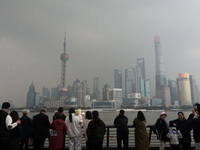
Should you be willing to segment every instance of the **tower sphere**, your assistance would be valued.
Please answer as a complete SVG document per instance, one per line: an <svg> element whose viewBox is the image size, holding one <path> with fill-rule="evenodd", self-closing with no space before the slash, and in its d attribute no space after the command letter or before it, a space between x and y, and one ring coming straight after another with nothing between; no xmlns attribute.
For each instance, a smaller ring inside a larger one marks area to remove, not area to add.
<svg viewBox="0 0 200 150"><path fill-rule="evenodd" d="M63 61L68 61L69 57L69 55L65 53L63 53L60 55L60 59Z"/></svg>

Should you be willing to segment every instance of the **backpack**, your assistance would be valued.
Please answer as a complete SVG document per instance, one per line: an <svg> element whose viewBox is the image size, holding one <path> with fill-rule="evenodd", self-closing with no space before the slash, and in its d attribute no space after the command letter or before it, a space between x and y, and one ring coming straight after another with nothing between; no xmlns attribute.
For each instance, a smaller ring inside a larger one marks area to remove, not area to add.
<svg viewBox="0 0 200 150"><path fill-rule="evenodd" d="M160 139L161 141L162 137L161 133L157 130L156 123L155 123L152 128L153 133L154 133L159 141Z"/></svg>

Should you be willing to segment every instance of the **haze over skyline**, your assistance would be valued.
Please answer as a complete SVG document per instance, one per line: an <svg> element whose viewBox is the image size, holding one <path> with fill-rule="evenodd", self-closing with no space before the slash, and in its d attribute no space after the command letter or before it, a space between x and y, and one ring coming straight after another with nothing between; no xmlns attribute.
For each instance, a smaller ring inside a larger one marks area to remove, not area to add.
<svg viewBox="0 0 200 150"><path fill-rule="evenodd" d="M64 34L66 26L67 50L70 59L66 64L66 85L72 85L76 79L82 80L86 80L92 92L93 77L99 77L99 89L102 90L103 85L107 83L114 87L114 68L123 71L123 85L124 83L124 69L135 67L137 58L145 57L146 78L149 78L151 83L151 95L155 96L155 61L154 36L160 36L161 44L163 52L165 72L167 79L171 79L176 80L178 73L188 73L195 76L198 86L200 77L199 63L200 53L200 29L200 20L198 19L200 1L196 0L192 1L181 0L173 1L145 0L135 1L103 0L99 1L79 0L75 1L71 0L66 1L62 0L58 1L51 0L45 1L16 1L2 0L0 3L0 66L1 70L0 87L0 102L11 100L16 107L25 106L26 102L26 98L29 86L33 82L37 92L42 93L42 85L50 89L61 83L61 66L60 55L63 51Z"/></svg>

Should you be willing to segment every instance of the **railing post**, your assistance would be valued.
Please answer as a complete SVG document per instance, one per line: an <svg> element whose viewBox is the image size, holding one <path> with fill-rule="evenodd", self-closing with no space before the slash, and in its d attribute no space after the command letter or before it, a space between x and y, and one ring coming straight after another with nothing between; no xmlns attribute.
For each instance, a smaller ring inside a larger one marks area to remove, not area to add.
<svg viewBox="0 0 200 150"><path fill-rule="evenodd" d="M107 149L109 146L109 127L107 127Z"/></svg>
<svg viewBox="0 0 200 150"><path fill-rule="evenodd" d="M149 143L151 143L151 139L152 131L152 126L148 126L150 127L149 136Z"/></svg>

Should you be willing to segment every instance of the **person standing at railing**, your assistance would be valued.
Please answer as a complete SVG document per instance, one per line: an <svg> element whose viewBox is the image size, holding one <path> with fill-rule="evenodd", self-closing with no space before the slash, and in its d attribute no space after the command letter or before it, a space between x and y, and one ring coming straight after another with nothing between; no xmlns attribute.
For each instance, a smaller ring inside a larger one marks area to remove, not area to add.
<svg viewBox="0 0 200 150"><path fill-rule="evenodd" d="M21 122L22 121L18 120L14 123L12 123L12 119L10 115L7 114L9 113L7 113L10 107L10 104L8 102L4 102L2 105L0 112L0 150L7 150L9 135L10 137L10 130L15 128L18 124L21 124Z"/></svg>
<svg viewBox="0 0 200 150"><path fill-rule="evenodd" d="M184 117L184 113L182 112L178 112L178 119L171 121L169 123L171 127L176 127L177 130L180 130L181 134L182 134L183 138L179 140L183 150L191 150L191 136L190 132L192 129L191 127L187 127L186 124L188 120Z"/></svg>
<svg viewBox="0 0 200 150"><path fill-rule="evenodd" d="M197 106L197 108L196 109L192 109L192 113L190 115L188 119L187 126L192 128L193 130L193 135L195 143L194 146L195 150L200 150L200 104L196 104Z"/></svg>
<svg viewBox="0 0 200 150"><path fill-rule="evenodd" d="M59 150L63 149L63 138L64 138L63 134L66 133L67 129L67 127L65 123L62 119L63 117L62 118L62 113L58 112L56 112L54 116L55 117L53 122L51 124L49 128L52 129L50 133L49 145L49 149L54 150Z"/></svg>
<svg viewBox="0 0 200 150"><path fill-rule="evenodd" d="M137 115L138 116L134 119L133 124L135 127L135 146L136 150L148 150L150 147L148 135L146 128L146 119L142 111L138 111Z"/></svg>
<svg viewBox="0 0 200 150"><path fill-rule="evenodd" d="M124 110L120 110L119 114L117 116L114 121L114 124L117 128L117 150L122 150L122 148L121 143L123 139L124 150L128 150L128 140L129 130L127 125L128 123L128 118L124 115L125 111Z"/></svg>
<svg viewBox="0 0 200 150"><path fill-rule="evenodd" d="M69 115L66 119L65 121L67 128L67 134L69 138L69 150L81 150L81 134L82 136L81 132L82 120L79 119L75 114L75 110L74 108L70 108L69 111Z"/></svg>
<svg viewBox="0 0 200 150"><path fill-rule="evenodd" d="M160 117L161 118L158 118L156 123L156 127L161 134L161 139L159 139L160 141L160 146L159 150L164 150L165 148L166 141L169 141L169 137L168 139L166 135L168 134L169 130L169 126L165 119L166 119L167 115L165 112L161 112Z"/></svg>
<svg viewBox="0 0 200 150"><path fill-rule="evenodd" d="M83 121L84 137L85 137L86 145L86 149L89 150L89 146L88 142L87 131L86 133L88 126L89 122L92 120L92 116L90 115L92 115L90 111L87 111L86 114L85 119Z"/></svg>
<svg viewBox="0 0 200 150"><path fill-rule="evenodd" d="M93 111L92 114L92 121L90 121L90 122L87 129L87 133L89 146L89 150L102 150L103 148L103 144L104 136L106 132L106 130L104 122L99 118L99 114L98 111Z"/></svg>
<svg viewBox="0 0 200 150"><path fill-rule="evenodd" d="M28 117L28 116L30 112L30 110L26 109L22 110L22 112L23 116L20 118L23 130L23 133L19 148L19 150L24 150L22 149L27 150L28 150L28 145L29 139L31 136L33 128L33 123L31 119L31 118ZM24 146L25 144L25 148Z"/></svg>
<svg viewBox="0 0 200 150"><path fill-rule="evenodd" d="M34 116L33 119L33 150L43 150L44 148L44 143L46 138L49 138L49 124L50 126L49 117L46 115L47 109L43 108L41 108L40 113Z"/></svg>

